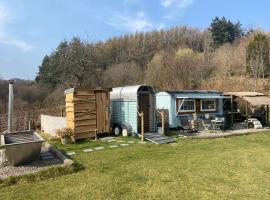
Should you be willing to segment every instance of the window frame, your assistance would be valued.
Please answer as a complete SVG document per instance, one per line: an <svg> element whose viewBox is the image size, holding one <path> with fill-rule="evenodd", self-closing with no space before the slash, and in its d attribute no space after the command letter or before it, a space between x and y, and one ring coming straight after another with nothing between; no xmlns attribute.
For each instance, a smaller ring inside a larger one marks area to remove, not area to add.
<svg viewBox="0 0 270 200"><path fill-rule="evenodd" d="M183 98L184 99L178 98L177 101L179 113L194 112L196 112L196 108L195 99L191 99ZM180 100L184 101L184 103L187 101L193 101L193 103L194 109L192 110L184 110L180 109L179 111L180 104Z"/></svg>
<svg viewBox="0 0 270 200"><path fill-rule="evenodd" d="M204 112L207 111L216 111L216 99L201 99L200 102L200 110ZM202 106L202 102L205 101L214 101L214 108L212 109L203 109Z"/></svg>

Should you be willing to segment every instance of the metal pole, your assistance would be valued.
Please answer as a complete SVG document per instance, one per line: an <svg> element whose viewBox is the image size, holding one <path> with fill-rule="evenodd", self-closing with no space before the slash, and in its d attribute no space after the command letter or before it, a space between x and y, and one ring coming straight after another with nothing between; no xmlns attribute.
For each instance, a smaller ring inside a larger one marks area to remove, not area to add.
<svg viewBox="0 0 270 200"><path fill-rule="evenodd" d="M14 80L9 80L9 95L8 110L8 132L12 132L13 118L13 86Z"/></svg>

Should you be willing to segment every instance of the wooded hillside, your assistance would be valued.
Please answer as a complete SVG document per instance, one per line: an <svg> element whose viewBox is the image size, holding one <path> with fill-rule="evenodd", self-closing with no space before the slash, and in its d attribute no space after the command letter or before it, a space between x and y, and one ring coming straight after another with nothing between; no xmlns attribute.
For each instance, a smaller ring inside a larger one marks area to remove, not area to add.
<svg viewBox="0 0 270 200"><path fill-rule="evenodd" d="M39 100L41 93L37 92L37 103L50 105L50 101L54 103L62 101L61 96L63 89L71 86L82 87L113 87L125 85L140 84L145 83L153 85L157 90L188 89L215 89L223 91L242 91L247 90L268 93L270 85L268 76L270 71L269 56L269 34L261 30L244 30L239 22L234 23L224 18L216 17L210 24L208 29L202 30L186 26L163 30L147 32L139 32L132 34L128 34L118 37L111 38L105 41L93 42L89 42L76 37L69 41L63 40L51 54L44 57L43 61L39 67L39 71L35 82L29 83L32 88L37 83L47 95L43 100ZM25 100L28 102L34 101L32 100Z"/></svg>

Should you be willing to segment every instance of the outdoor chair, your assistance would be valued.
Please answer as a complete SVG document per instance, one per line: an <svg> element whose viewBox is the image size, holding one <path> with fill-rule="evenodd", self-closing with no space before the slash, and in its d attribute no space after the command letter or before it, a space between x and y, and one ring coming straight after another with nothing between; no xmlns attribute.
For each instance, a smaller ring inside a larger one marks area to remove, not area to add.
<svg viewBox="0 0 270 200"><path fill-rule="evenodd" d="M188 116L181 116L179 117L181 124L182 125L178 128L182 131L183 131L183 134L186 130L187 132L191 132L195 131L190 127L190 125L189 121Z"/></svg>
<svg viewBox="0 0 270 200"><path fill-rule="evenodd" d="M202 124L203 128L203 132L209 133L212 126L211 121L209 120L201 119Z"/></svg>

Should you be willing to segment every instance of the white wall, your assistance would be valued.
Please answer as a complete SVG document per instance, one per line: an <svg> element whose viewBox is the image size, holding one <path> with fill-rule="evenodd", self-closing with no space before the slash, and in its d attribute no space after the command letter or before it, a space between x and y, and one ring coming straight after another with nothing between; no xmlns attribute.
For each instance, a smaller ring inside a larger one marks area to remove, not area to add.
<svg viewBox="0 0 270 200"><path fill-rule="evenodd" d="M66 117L58 117L46 115L41 115L41 129L43 132L48 133L53 136L56 136L56 133L57 129L67 128L67 121Z"/></svg>

